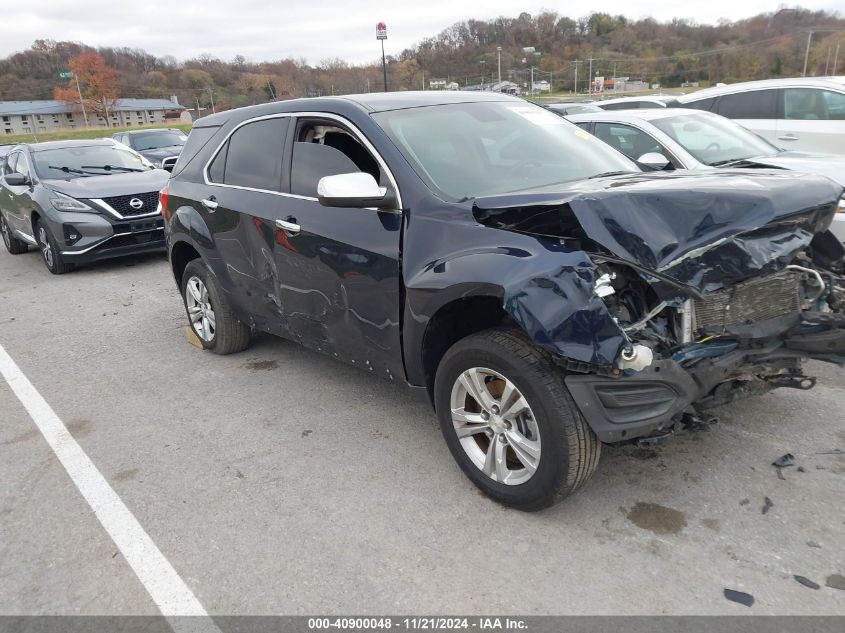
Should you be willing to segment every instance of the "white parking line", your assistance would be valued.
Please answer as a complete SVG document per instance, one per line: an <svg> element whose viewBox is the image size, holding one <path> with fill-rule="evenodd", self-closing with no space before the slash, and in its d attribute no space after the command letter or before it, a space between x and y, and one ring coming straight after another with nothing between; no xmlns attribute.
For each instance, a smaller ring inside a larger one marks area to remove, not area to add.
<svg viewBox="0 0 845 633"><path fill-rule="evenodd" d="M74 483L145 588L158 608L164 616L209 616L203 607L134 516L69 432L61 420L0 344L0 372L37 426Z"/></svg>

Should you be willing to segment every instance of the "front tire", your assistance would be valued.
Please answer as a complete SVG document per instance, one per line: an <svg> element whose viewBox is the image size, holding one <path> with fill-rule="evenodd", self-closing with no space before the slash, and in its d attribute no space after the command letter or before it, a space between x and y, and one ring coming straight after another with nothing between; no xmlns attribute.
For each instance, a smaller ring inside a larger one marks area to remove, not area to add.
<svg viewBox="0 0 845 633"><path fill-rule="evenodd" d="M44 263L48 270L53 274L59 275L67 273L73 269L73 265L64 261L57 243L50 231L47 225L43 220L39 219L35 225L36 240Z"/></svg>
<svg viewBox="0 0 845 633"><path fill-rule="evenodd" d="M181 283L183 302L192 328L202 344L203 348L221 355L226 355L242 351L250 344L250 329L235 317L224 297L223 291L215 276L202 259L194 259L186 266Z"/></svg>
<svg viewBox="0 0 845 633"><path fill-rule="evenodd" d="M13 236L11 229L1 211L0 213L0 231L5 247L9 253L14 255L26 253L28 249L28 247L26 243Z"/></svg>
<svg viewBox="0 0 845 633"><path fill-rule="evenodd" d="M519 331L511 329L494 329L467 336L448 350L438 367L434 387L436 411L447 445L464 472L484 493L504 505L526 511L536 511L558 502L578 489L594 472L599 460L601 444L581 415L566 388L561 370L553 364L548 354L532 344Z"/></svg>

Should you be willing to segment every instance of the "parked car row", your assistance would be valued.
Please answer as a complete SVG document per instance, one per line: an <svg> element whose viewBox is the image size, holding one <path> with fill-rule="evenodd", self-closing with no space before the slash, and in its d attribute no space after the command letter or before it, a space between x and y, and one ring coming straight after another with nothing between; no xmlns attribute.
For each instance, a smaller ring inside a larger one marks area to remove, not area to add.
<svg viewBox="0 0 845 633"><path fill-rule="evenodd" d="M714 406L779 387L811 388L815 380L801 369L805 358L845 364L845 246L829 232L843 189L827 177L780 169L641 170L631 158L558 115L505 94L444 92L372 94L284 101L223 112L197 120L158 199L171 270L191 328L204 349L224 355L244 350L256 330L277 335L417 390L431 401L450 452L471 481L494 500L525 511L543 508L578 490L596 470L603 442L664 441L684 420ZM56 212L48 225L61 255L92 213L109 213L92 195L117 177L114 159L38 155L67 148L17 147L2 192L15 191L15 207L0 197L0 216L14 218L16 240L35 210L50 205ZM137 171L127 164L126 180L167 173L160 170ZM15 170L20 159L31 170L28 178Z"/></svg>

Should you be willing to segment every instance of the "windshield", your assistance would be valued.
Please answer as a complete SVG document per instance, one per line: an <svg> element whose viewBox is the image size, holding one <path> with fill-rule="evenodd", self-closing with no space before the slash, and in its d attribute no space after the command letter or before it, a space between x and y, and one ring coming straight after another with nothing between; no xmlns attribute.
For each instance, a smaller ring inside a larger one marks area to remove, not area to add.
<svg viewBox="0 0 845 633"><path fill-rule="evenodd" d="M187 139L187 135L177 131L169 131L162 131L150 132L131 134L131 141L134 148L138 151L142 151L174 146L183 146Z"/></svg>
<svg viewBox="0 0 845 633"><path fill-rule="evenodd" d="M124 173L128 171L148 171L141 156L124 147L109 144L107 145L77 146L32 152L36 172L40 177L48 179L66 179L94 175L106 175L112 173ZM111 169L104 169L107 165Z"/></svg>
<svg viewBox="0 0 845 633"><path fill-rule="evenodd" d="M478 197L547 186L613 172L639 172L635 164L591 135L560 117L538 106L516 101L439 105L376 113L372 115L393 141L420 177L434 190L448 200L461 201Z"/></svg>
<svg viewBox="0 0 845 633"><path fill-rule="evenodd" d="M770 156L779 152L778 148L736 123L721 117L692 114L686 114L668 118L656 119L650 122L678 143L698 161L709 166L713 166L755 157Z"/></svg>

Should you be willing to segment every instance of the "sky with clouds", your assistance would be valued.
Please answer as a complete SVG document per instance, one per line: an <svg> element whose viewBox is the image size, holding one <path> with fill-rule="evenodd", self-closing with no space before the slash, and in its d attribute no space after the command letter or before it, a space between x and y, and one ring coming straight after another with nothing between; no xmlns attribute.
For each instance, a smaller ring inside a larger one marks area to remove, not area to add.
<svg viewBox="0 0 845 633"><path fill-rule="evenodd" d="M0 27L0 58L29 47L35 39L73 40L96 46L140 48L158 56L172 55L180 61L205 53L227 60L239 54L253 61L304 57L311 63L337 56L355 64L376 60L381 53L375 37L375 23L385 21L390 34L385 49L397 52L459 21L470 18L487 19L501 15L516 17L522 10L533 14L545 9L576 18L595 10L637 18L649 16L662 21L681 16L702 23L714 23L721 18L734 20L777 10L783 3L760 0L711 0L705 4L658 0L643 0L633 3L622 0L595 0L587 6L582 3L526 0L520 3L497 0L478 2L458 2L454 0L391 1L355 0L320 0L313 2L250 0L204 0L200 3L168 0L146 0L142 2L90 3L82 11L80 4L66 0L41 0L35 3L20 3L4 13ZM812 9L845 10L845 0L807 0L800 5Z"/></svg>

